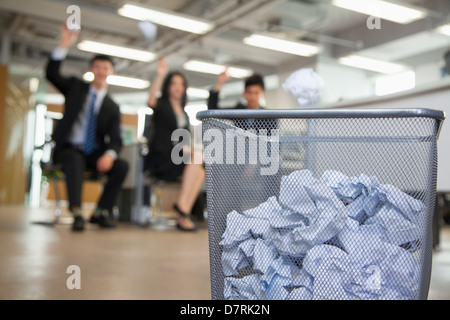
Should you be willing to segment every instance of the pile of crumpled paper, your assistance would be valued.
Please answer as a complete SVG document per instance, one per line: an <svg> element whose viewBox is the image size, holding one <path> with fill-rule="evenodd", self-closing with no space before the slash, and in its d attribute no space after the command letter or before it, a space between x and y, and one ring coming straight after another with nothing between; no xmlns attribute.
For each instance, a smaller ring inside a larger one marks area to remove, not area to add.
<svg viewBox="0 0 450 320"><path fill-rule="evenodd" d="M309 170L301 170L282 177L279 197L270 197L267 201L252 209L240 213L233 211L227 215L226 229L222 236L222 266L225 277L224 298L229 299L381 299L415 299L418 294L421 276L418 258L423 234L422 230L425 208L422 202L411 197L394 186L380 184L376 178L364 175L348 177L337 171L327 171L317 180Z"/></svg>

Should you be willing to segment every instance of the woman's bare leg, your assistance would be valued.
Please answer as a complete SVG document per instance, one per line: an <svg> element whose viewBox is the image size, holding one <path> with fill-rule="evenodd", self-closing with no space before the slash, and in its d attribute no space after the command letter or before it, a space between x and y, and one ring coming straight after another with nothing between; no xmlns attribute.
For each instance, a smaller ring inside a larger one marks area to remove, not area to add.
<svg viewBox="0 0 450 320"><path fill-rule="evenodd" d="M186 165L183 172L180 193L176 203L178 207L181 211L185 213L190 214L194 204L199 194L205 178L205 171L202 164L199 164L194 162ZM180 215L178 219L178 222L181 227L187 229L191 229L195 227L195 226L189 217L184 217Z"/></svg>

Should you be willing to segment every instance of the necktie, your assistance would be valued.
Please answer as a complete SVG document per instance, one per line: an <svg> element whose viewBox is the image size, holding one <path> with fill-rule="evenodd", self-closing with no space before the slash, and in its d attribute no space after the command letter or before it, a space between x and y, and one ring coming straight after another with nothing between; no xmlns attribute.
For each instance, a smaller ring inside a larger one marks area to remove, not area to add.
<svg viewBox="0 0 450 320"><path fill-rule="evenodd" d="M90 102L88 110L87 126L87 130L85 143L84 148L84 154L89 155L94 151L96 143L96 116L94 108L95 110L96 93L92 93Z"/></svg>

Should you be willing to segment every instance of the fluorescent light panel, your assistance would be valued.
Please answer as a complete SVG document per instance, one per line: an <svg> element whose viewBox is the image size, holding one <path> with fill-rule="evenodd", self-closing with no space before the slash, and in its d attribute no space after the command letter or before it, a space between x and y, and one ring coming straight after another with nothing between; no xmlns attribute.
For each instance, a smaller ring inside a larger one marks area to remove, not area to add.
<svg viewBox="0 0 450 320"><path fill-rule="evenodd" d="M415 72L411 71L407 71L409 72L405 72L398 74L390 75L381 77L376 80L376 86L375 88L377 96L381 96L413 89L415 86Z"/></svg>
<svg viewBox="0 0 450 320"><path fill-rule="evenodd" d="M92 52L114 56L123 58L128 59L140 61L147 62L151 61L155 59L155 54L147 51L134 49L93 41L88 40L84 40L77 45L78 49L85 51Z"/></svg>
<svg viewBox="0 0 450 320"><path fill-rule="evenodd" d="M317 54L320 52L320 48L316 45L303 42L288 40L266 35L258 34L252 34L251 36L244 38L243 42L249 45L267 49L291 54L296 55L309 57Z"/></svg>
<svg viewBox="0 0 450 320"><path fill-rule="evenodd" d="M332 4L338 7L361 13L402 24L407 24L425 17L426 15L426 11L422 9L401 5L380 0L333 0Z"/></svg>
<svg viewBox="0 0 450 320"><path fill-rule="evenodd" d="M339 63L349 66L381 73L389 74L393 73L400 72L406 69L406 66L399 64L378 60L364 57L355 55L351 55L339 58Z"/></svg>
<svg viewBox="0 0 450 320"><path fill-rule="evenodd" d="M443 25L437 28L437 30L438 32L447 36L450 36L450 24L447 24Z"/></svg>
<svg viewBox="0 0 450 320"><path fill-rule="evenodd" d="M190 88L187 88L187 95L191 97L198 98L203 98L205 99L209 97L209 91L205 89L196 88L192 87L188 87Z"/></svg>
<svg viewBox="0 0 450 320"><path fill-rule="evenodd" d="M118 11L119 14L126 17L142 21L149 21L153 23L171 28L198 34L204 34L213 29L215 25L211 22L204 19L195 18L187 15L176 13L170 11L148 7L143 7L131 4L124 4Z"/></svg>
<svg viewBox="0 0 450 320"><path fill-rule="evenodd" d="M225 71L226 66L218 64L207 62L196 60L191 60L184 63L183 68L187 70L198 72L213 74L217 75ZM246 78L252 74L252 70L245 68L238 67L232 66L228 66L228 72L229 76L236 78Z"/></svg>
<svg viewBox="0 0 450 320"><path fill-rule="evenodd" d="M136 78L127 77L115 75L112 75L107 77L107 83L110 85L120 86L125 87L137 89L144 89L148 87L149 87L150 83L149 81ZM91 81L95 78L92 72L87 72L83 75L83 79L86 81Z"/></svg>
<svg viewBox="0 0 450 320"><path fill-rule="evenodd" d="M113 75L112 75L107 77L107 83L111 85L120 86L138 89L144 89L148 87L149 87L150 83L149 81L135 78L121 76Z"/></svg>

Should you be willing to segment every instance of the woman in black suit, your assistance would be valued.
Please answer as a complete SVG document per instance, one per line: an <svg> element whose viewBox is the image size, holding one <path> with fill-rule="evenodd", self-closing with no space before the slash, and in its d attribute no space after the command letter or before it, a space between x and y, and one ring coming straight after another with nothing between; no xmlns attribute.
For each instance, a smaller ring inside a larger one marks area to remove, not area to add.
<svg viewBox="0 0 450 320"><path fill-rule="evenodd" d="M189 124L189 120L187 115L184 110L187 100L187 81L183 74L176 72L169 73L169 66L162 57L158 63L156 76L150 88L149 93L148 106L153 109L152 122L151 122L149 147L148 164L151 174L160 180L172 181L177 180L181 175L181 187L180 194L174 206L174 208L179 215L177 222L177 226L180 230L187 231L193 231L197 229L190 217L190 213L201 189L205 176L205 172L202 163L198 160L202 157L188 145L183 146L181 153L191 155L192 162L185 164L184 161L179 164L174 163L172 156L172 152L175 146L179 145L180 141L172 141L172 133L178 129L184 129L188 132ZM158 99L158 92L162 93ZM193 161L195 157L198 161Z"/></svg>

